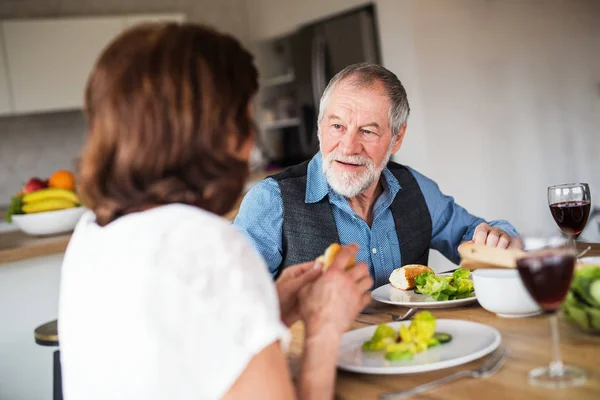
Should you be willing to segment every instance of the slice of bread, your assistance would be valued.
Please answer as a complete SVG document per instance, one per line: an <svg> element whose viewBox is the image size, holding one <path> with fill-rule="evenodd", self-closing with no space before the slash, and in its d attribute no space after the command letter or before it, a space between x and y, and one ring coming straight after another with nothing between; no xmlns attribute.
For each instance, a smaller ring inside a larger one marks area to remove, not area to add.
<svg viewBox="0 0 600 400"><path fill-rule="evenodd" d="M411 290L416 287L416 283L415 278L420 274L424 272L430 272L435 273L432 269L424 265L416 264L410 264L394 270L390 276L389 280L392 286L398 289L403 290Z"/></svg>
<svg viewBox="0 0 600 400"><path fill-rule="evenodd" d="M325 272L332 264L338 252L342 249L341 245L337 243L332 243L326 250L324 254L318 257L315 261L317 262L321 262L323 265L322 271ZM355 257L352 257L348 262L346 268L347 269L353 266L356 262Z"/></svg>

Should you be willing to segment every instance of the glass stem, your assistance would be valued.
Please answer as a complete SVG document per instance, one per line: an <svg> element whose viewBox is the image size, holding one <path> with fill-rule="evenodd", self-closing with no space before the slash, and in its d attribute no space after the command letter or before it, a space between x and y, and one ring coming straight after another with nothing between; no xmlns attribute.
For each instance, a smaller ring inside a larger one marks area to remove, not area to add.
<svg viewBox="0 0 600 400"><path fill-rule="evenodd" d="M550 316L550 326L552 345L553 355L553 359L549 367L551 377L552 376L563 376L563 364L561 359L560 348L559 332L558 327L558 312L553 312Z"/></svg>
<svg viewBox="0 0 600 400"><path fill-rule="evenodd" d="M574 235L570 234L569 237L569 242L571 249L573 249L576 253L577 249L575 237Z"/></svg>

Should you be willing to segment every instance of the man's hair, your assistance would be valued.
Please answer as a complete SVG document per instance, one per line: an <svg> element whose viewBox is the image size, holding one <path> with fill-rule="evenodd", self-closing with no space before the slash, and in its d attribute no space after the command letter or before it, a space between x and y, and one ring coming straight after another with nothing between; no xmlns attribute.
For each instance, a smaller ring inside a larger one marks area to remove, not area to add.
<svg viewBox="0 0 600 400"><path fill-rule="evenodd" d="M149 24L130 29L118 37L103 51L90 76L85 93L85 110L88 122L88 138L80 163L78 188L86 206L95 211L97 224L103 226L126 214L170 203L181 203L195 206L217 214L224 214L232 207L241 192L248 173L247 161L239 158L235 153L255 135L254 124L248 112L248 105L257 88L257 71L253 64L253 57L233 38L202 26L191 24Z"/></svg>
<svg viewBox="0 0 600 400"><path fill-rule="evenodd" d="M388 120L391 132L394 136L399 133L402 126L407 120L409 115L410 109L405 88L395 74L380 65L367 63L361 63L348 66L338 73L331 79L324 92L320 100L318 122L320 123L324 116L324 111L334 89L340 82L345 81L357 87L366 88L370 88L378 84L382 85L390 101L391 105L388 111Z"/></svg>

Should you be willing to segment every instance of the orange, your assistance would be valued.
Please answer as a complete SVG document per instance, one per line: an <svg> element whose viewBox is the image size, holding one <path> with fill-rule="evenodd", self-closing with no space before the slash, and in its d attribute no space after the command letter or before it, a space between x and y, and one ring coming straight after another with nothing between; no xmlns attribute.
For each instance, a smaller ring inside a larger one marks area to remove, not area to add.
<svg viewBox="0 0 600 400"><path fill-rule="evenodd" d="M75 189L75 178L73 174L69 171L65 170L58 170L51 175L48 181L48 186L54 188L59 188L74 191Z"/></svg>

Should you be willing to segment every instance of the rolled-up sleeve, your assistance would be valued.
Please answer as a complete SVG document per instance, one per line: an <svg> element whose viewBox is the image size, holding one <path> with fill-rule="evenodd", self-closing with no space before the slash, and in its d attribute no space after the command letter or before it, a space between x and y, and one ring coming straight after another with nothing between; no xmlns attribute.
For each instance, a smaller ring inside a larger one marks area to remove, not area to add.
<svg viewBox="0 0 600 400"><path fill-rule="evenodd" d="M411 170L421 189L430 212L432 223L432 231L431 248L439 251L447 258L451 261L457 264L461 261L458 252L458 247L462 242L472 240L475 229L481 223L486 222L491 226L498 227L513 236L518 234L515 228L508 222L504 220L499 220L487 221L482 218L470 214L466 209L455 203L454 198L443 193L435 182L421 174L411 169Z"/></svg>
<svg viewBox="0 0 600 400"><path fill-rule="evenodd" d="M254 186L246 195L242 201L238 214L232 224L249 238L266 263L271 274L275 276L282 261L282 238L283 204L279 186L273 178L267 178Z"/></svg>

